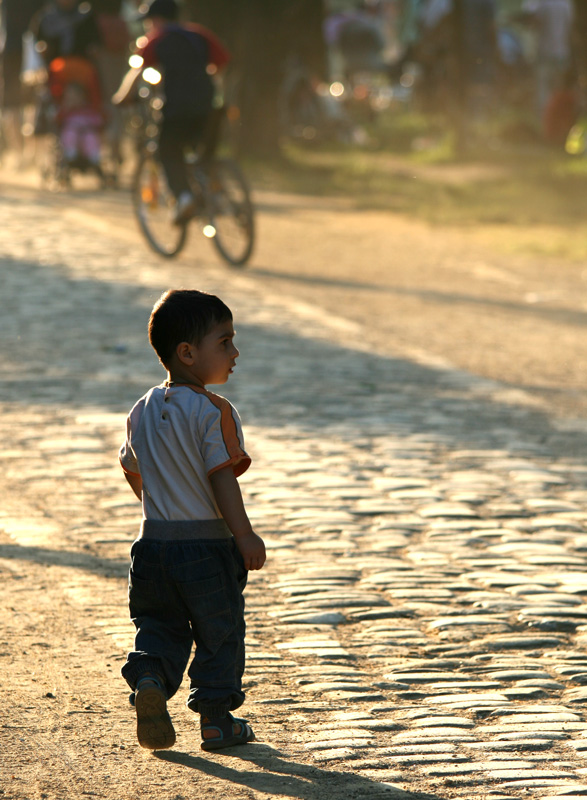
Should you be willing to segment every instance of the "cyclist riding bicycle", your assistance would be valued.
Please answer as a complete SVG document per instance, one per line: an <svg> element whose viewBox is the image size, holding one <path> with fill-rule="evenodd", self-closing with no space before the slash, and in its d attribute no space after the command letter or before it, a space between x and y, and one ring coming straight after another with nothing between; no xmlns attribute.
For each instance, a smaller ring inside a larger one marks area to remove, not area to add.
<svg viewBox="0 0 587 800"><path fill-rule="evenodd" d="M190 191L183 151L188 147L194 147L202 140L212 113L215 93L213 76L229 62L230 55L213 33L201 25L191 23L179 24L177 0L153 0L143 17L147 36L138 40L138 50L131 62L132 66L112 100L113 104L122 104L132 99L138 82L145 69L156 68L162 75L164 97L159 135L159 156L170 189L176 200L173 222L181 226L193 216L196 210L196 201Z"/></svg>

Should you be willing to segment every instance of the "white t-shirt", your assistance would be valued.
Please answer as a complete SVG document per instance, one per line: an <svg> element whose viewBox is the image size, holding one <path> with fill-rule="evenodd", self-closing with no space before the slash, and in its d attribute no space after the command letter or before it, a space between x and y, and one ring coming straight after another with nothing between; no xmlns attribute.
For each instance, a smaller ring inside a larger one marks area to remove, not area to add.
<svg viewBox="0 0 587 800"><path fill-rule="evenodd" d="M136 403L127 419L127 436L119 454L122 467L127 473L140 475L142 480L143 515L145 519L170 520L205 520L221 518L212 491L208 475L231 464L236 476L245 472L252 461L245 451L241 423L237 411L225 398L195 386L175 384L163 384L153 388Z"/></svg>

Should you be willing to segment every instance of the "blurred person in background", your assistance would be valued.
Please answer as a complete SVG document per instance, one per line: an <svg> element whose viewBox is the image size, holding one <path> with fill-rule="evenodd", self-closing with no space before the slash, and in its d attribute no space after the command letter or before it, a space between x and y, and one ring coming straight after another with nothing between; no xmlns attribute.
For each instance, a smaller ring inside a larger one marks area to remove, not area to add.
<svg viewBox="0 0 587 800"><path fill-rule="evenodd" d="M22 84L21 75L23 68L23 36L26 32L32 17L40 8L42 0L1 0L0 5L0 98L2 137L7 148L21 154L23 145L22 129L23 121L23 111L26 104L33 102L33 92Z"/></svg>
<svg viewBox="0 0 587 800"><path fill-rule="evenodd" d="M65 161L69 165L74 166L79 165L84 171L87 165L103 179L103 171L100 163L101 157L101 133L104 126L104 116L100 109L95 107L92 103L91 95L83 83L78 83L71 81L64 87L63 96L57 116L57 120L59 127L59 136Z"/></svg>
<svg viewBox="0 0 587 800"><path fill-rule="evenodd" d="M575 69L570 68L562 80L560 86L551 93L544 110L542 120L542 132L546 142L558 147L565 147L570 131L578 120L580 105L580 99L577 84Z"/></svg>
<svg viewBox="0 0 587 800"><path fill-rule="evenodd" d="M137 86L145 69L154 68L162 73L162 90L164 98L159 136L158 154L170 189L176 200L173 222L178 225L184 224L197 212L196 201L190 190L184 154L185 148L195 148L207 135L212 118L216 91L213 76L228 64L231 56L213 33L201 25L179 22L179 7L175 0L152 0L144 15L146 34L136 54L141 66L132 67L126 74L118 90L112 99L115 105L131 102L135 99Z"/></svg>
<svg viewBox="0 0 587 800"><path fill-rule="evenodd" d="M542 121L547 106L554 92L561 89L568 77L568 71L572 64L572 33L574 18L574 8L572 0L523 0L520 19L529 26L535 36L535 101L538 118Z"/></svg>
<svg viewBox="0 0 587 800"><path fill-rule="evenodd" d="M37 48L42 55L46 64L59 57L75 56L93 61L96 59L101 40L95 16L89 3L81 3L77 0L51 0L34 16L30 27L37 43Z"/></svg>
<svg viewBox="0 0 587 800"><path fill-rule="evenodd" d="M362 0L353 10L333 13L326 18L324 24L324 33L325 41L335 54L335 61L340 65L341 77L353 86L358 74L386 73L387 69L385 58L386 39L383 29L383 21L380 14L380 6L378 0Z"/></svg>
<svg viewBox="0 0 587 800"><path fill-rule="evenodd" d="M45 65L46 79L37 91L34 132L37 137L53 132L55 121L54 114L61 101L64 87L66 82L85 80L88 73L95 73L91 80L93 86L94 106L102 105L97 63L97 57L101 39L92 8L89 3L78 0L49 0L35 15L30 22L29 32L35 43L35 49Z"/></svg>
<svg viewBox="0 0 587 800"><path fill-rule="evenodd" d="M122 110L111 102L112 97L118 88L128 68L128 59L130 55L131 33L123 12L123 0L100 0L96 10L96 23L100 36L100 43L97 49L96 58L105 105L107 122L105 131L112 158L116 165L122 161L121 143L124 129Z"/></svg>

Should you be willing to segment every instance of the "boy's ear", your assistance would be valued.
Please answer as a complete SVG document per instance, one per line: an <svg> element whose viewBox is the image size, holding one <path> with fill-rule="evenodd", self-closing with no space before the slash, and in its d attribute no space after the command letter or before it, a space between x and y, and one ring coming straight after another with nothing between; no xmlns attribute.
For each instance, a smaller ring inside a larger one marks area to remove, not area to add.
<svg viewBox="0 0 587 800"><path fill-rule="evenodd" d="M176 354L181 363L188 365L192 365L194 361L195 346L187 342L182 342L176 346Z"/></svg>

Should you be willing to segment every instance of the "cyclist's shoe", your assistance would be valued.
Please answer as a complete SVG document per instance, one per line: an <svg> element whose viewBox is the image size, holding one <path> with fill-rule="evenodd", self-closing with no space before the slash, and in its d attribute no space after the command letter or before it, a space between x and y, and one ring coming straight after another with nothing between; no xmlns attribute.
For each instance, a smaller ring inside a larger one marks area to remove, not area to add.
<svg viewBox="0 0 587 800"><path fill-rule="evenodd" d="M174 225L180 226L185 224L194 216L196 209L196 204L193 195L189 192L183 192L178 199L174 211L172 220Z"/></svg>

